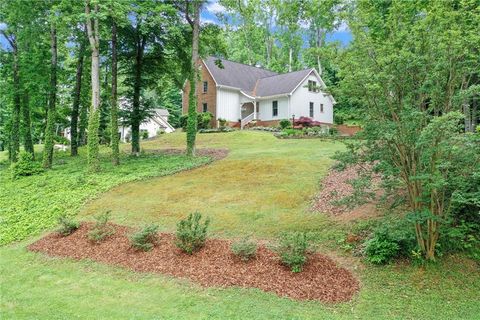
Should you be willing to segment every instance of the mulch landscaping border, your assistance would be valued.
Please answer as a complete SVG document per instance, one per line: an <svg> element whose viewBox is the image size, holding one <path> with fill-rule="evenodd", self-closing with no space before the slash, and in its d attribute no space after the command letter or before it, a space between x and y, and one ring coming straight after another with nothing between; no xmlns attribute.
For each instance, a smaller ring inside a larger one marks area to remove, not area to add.
<svg viewBox="0 0 480 320"><path fill-rule="evenodd" d="M88 231L92 224L88 223L82 223L79 229L69 236L63 237L56 233L51 233L28 246L29 251L41 252L53 257L69 257L77 260L88 259L112 265L121 266L139 272L153 272L191 280L205 287L239 287L256 288L282 296L298 300L314 300L332 303L344 302L350 300L359 289L359 282L350 271L338 266L331 258L317 253L310 256L308 261L301 273L293 273L286 267L280 264L278 256L264 246L259 246L256 258L244 263L230 252L231 241L220 239L208 239L204 248L192 255L188 255L179 250L174 243L175 235L167 233L159 233L160 240L158 245L148 252L136 251L131 247L128 237L135 230L128 227L112 224L116 231L114 235L109 237L103 242L96 244L88 241Z"/></svg>

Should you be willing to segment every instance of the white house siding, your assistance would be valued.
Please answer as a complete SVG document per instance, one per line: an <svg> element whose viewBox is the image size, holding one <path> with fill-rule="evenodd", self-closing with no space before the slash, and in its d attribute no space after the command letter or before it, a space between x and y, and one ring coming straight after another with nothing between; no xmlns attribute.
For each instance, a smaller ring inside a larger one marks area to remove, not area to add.
<svg viewBox="0 0 480 320"><path fill-rule="evenodd" d="M258 119L263 121L278 120L287 119L289 118L288 105L288 96L280 97L269 99L259 101L259 113L257 116ZM273 117L273 111L272 102L274 101L278 101L278 116Z"/></svg>
<svg viewBox="0 0 480 320"><path fill-rule="evenodd" d="M333 104L330 98L322 92L308 92L308 80L312 80L317 82L317 85L319 85L319 79L312 73L293 93L291 97L291 114L295 115L295 119L304 116L309 117L309 108L310 102L314 102L314 120L326 123L333 123ZM320 104L323 104L323 114L320 110Z"/></svg>
<svg viewBox="0 0 480 320"><path fill-rule="evenodd" d="M217 92L216 111L217 119L222 118L233 122L237 122L240 117L240 91L218 88L217 87Z"/></svg>

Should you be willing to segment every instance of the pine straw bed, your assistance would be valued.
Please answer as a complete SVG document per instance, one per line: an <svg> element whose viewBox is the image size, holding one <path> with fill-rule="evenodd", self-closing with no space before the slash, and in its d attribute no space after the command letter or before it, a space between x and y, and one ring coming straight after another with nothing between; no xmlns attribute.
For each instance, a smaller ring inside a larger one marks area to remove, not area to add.
<svg viewBox="0 0 480 320"><path fill-rule="evenodd" d="M51 233L28 247L31 251L44 253L50 256L59 257L69 257L77 260L88 259L112 265L122 266L137 272L148 272L159 273L176 277L187 278L205 287L251 287L275 293L280 296L287 297L298 300L314 300L332 303L342 302L350 300L359 289L359 283L350 271L337 266L331 258L317 253L310 256L308 261L301 273L293 273L279 262L278 257L271 251L264 246L259 247L256 258L244 263L233 255L230 250L231 241L219 239L208 239L204 248L193 255L184 254L174 245L174 235L166 233L160 233L160 243L148 252L140 252L132 249L127 236L134 230L125 226L113 225L116 232L102 243L94 244L88 240L88 230L91 224L83 223L77 231L66 237L62 237L56 233Z"/></svg>

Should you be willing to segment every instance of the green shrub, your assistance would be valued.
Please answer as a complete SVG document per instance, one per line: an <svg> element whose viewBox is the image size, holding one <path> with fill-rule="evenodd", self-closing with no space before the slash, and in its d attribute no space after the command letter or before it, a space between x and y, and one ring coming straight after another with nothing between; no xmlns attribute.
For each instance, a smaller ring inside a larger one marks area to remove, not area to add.
<svg viewBox="0 0 480 320"><path fill-rule="evenodd" d="M212 128L211 127L211 121L213 118L213 114L209 112L206 112L202 113L197 113L197 130L206 129ZM184 131L186 131L188 116L189 115L182 115L179 120L180 126L183 130Z"/></svg>
<svg viewBox="0 0 480 320"><path fill-rule="evenodd" d="M187 114L183 114L185 115L180 116L179 121L179 127L180 127L184 130L182 131L186 131L188 115Z"/></svg>
<svg viewBox="0 0 480 320"><path fill-rule="evenodd" d="M282 130L287 128L291 126L291 124L290 120L286 119L282 119L284 120L280 120L279 125Z"/></svg>
<svg viewBox="0 0 480 320"><path fill-rule="evenodd" d="M365 246L366 260L372 263L377 264L384 264L390 262L393 258L397 257L400 249L398 243L392 240L386 238L378 237L374 237L366 241Z"/></svg>
<svg viewBox="0 0 480 320"><path fill-rule="evenodd" d="M78 229L79 225L79 223L70 217L65 214L62 214L58 219L59 227L57 230L58 233L64 236L67 236L71 234L76 230Z"/></svg>
<svg viewBox="0 0 480 320"><path fill-rule="evenodd" d="M223 118L218 118L219 126L221 128L226 127L227 125L227 120Z"/></svg>
<svg viewBox="0 0 480 320"><path fill-rule="evenodd" d="M255 241L251 240L247 237L236 242L232 243L231 248L232 253L237 256L243 261L247 261L254 257L256 255L257 249L257 245Z"/></svg>
<svg viewBox="0 0 480 320"><path fill-rule="evenodd" d="M43 172L43 170L39 162L34 161L33 154L25 152L21 152L18 161L14 163L10 166L11 173L13 178L17 178L21 176L29 176L37 174Z"/></svg>
<svg viewBox="0 0 480 320"><path fill-rule="evenodd" d="M176 236L176 244L178 248L179 248L188 254L191 254L196 251L203 247L205 243L207 234L207 230L211 220L207 218L202 225L201 221L202 215L197 212L193 214L190 214L186 219L179 221L177 225Z"/></svg>
<svg viewBox="0 0 480 320"><path fill-rule="evenodd" d="M197 129L207 129L211 128L211 121L213 118L213 114L209 112L205 112L201 113L198 113L197 116Z"/></svg>
<svg viewBox="0 0 480 320"><path fill-rule="evenodd" d="M377 264L385 264L396 258L403 257L411 257L412 252L416 250L416 243L413 224L405 219L395 219L387 218L373 231L373 236L364 243L364 252L367 261Z"/></svg>
<svg viewBox="0 0 480 320"><path fill-rule="evenodd" d="M149 251L157 244L159 240L158 233L158 225L149 225L135 233L130 236L130 240L132 247L138 250Z"/></svg>
<svg viewBox="0 0 480 320"><path fill-rule="evenodd" d="M94 225L90 231L89 230L88 236L89 240L93 242L100 242L104 240L115 233L115 229L109 224L110 216L110 212L106 212L102 214L100 214L95 217L96 221Z"/></svg>
<svg viewBox="0 0 480 320"><path fill-rule="evenodd" d="M147 130L143 130L142 129L141 134L142 139L147 139L149 138L149 134Z"/></svg>
<svg viewBox="0 0 480 320"><path fill-rule="evenodd" d="M290 233L283 233L279 239L278 244L273 248L276 253L280 256L282 263L291 268L291 271L296 273L302 271L304 265L307 261L307 255L312 249L309 237L306 233L300 232L292 232Z"/></svg>
<svg viewBox="0 0 480 320"><path fill-rule="evenodd" d="M339 125L344 124L345 120L343 116L340 114L335 114L334 117L334 123Z"/></svg>
<svg viewBox="0 0 480 320"><path fill-rule="evenodd" d="M333 136L335 136L339 134L339 132L337 128L332 126L332 127L329 128L329 134Z"/></svg>

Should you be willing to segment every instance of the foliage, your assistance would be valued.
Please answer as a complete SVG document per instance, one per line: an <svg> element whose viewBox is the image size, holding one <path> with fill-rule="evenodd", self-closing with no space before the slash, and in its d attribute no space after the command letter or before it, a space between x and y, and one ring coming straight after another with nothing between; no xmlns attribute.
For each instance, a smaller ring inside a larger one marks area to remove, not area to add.
<svg viewBox="0 0 480 320"><path fill-rule="evenodd" d="M200 129L199 128L198 133L213 133L226 132L230 132L235 131L235 130L229 127L218 127L220 128L204 129Z"/></svg>
<svg viewBox="0 0 480 320"><path fill-rule="evenodd" d="M176 236L176 242L177 247L183 251L188 254L192 254L193 252L197 251L203 247L205 243L207 234L207 230L210 223L210 218L206 218L202 225L201 221L202 215L197 212L188 215L187 219L180 220L177 225Z"/></svg>
<svg viewBox="0 0 480 320"><path fill-rule="evenodd" d="M402 257L411 257L412 253L417 249L415 237L411 222L404 218L386 218L380 225L376 227L371 238L364 243L364 252L367 261L376 264L384 264L390 262L392 259Z"/></svg>
<svg viewBox="0 0 480 320"><path fill-rule="evenodd" d="M365 129L360 137L364 143L357 155L361 161L378 162L377 168L385 179L400 181L406 193L407 204L420 252L427 260L434 260L438 240L441 236L439 231L449 215L450 206L455 190L451 188L456 178L468 175L477 156L457 162L451 160L464 151L472 152L461 142L464 138L462 124L464 117L460 112L473 96L463 95L477 84L474 75L478 69L478 33L479 13L472 1L466 1L456 4L449 2L425 1L397 2L379 2L364 0L357 3L348 14L348 21L355 39L341 57L341 88L362 106L366 116Z"/></svg>
<svg viewBox="0 0 480 320"><path fill-rule="evenodd" d="M256 127L251 127L250 130L262 131L273 132L278 132L281 130L275 127L268 127L258 126L254 126Z"/></svg>
<svg viewBox="0 0 480 320"><path fill-rule="evenodd" d="M281 121L280 119L279 125L282 130L287 128L291 126L291 121L287 119L282 119Z"/></svg>
<svg viewBox="0 0 480 320"><path fill-rule="evenodd" d="M158 233L158 225L148 225L143 228L137 232L136 232L130 236L130 240L132 247L138 250L149 251L157 244L159 240Z"/></svg>
<svg viewBox="0 0 480 320"><path fill-rule="evenodd" d="M470 222L462 220L456 224L445 228L441 232L445 234L440 240L438 244L437 251L442 253L455 252L466 252L468 256L480 262L480 224L474 222Z"/></svg>
<svg viewBox="0 0 480 320"><path fill-rule="evenodd" d="M218 118L219 127L222 128L227 126L227 120L223 118Z"/></svg>
<svg viewBox="0 0 480 320"><path fill-rule="evenodd" d="M17 162L13 162L10 167L11 174L14 179L23 176L29 176L37 174L43 172L43 170L39 163L34 160L31 153L22 152L19 154L19 158Z"/></svg>
<svg viewBox="0 0 480 320"><path fill-rule="evenodd" d="M88 233L88 237L90 241L99 243L115 233L115 230L113 226L109 224L110 218L110 212L108 211L95 216L95 223Z"/></svg>
<svg viewBox="0 0 480 320"><path fill-rule="evenodd" d="M237 256L243 261L247 261L254 257L255 257L257 250L257 244L255 241L251 240L247 237L245 237L238 241L232 243L231 248L232 253L236 256Z"/></svg>
<svg viewBox="0 0 480 320"><path fill-rule="evenodd" d="M210 129L211 127L211 121L213 118L213 114L209 112L205 112L203 113L196 113L197 121L197 131L201 130ZM182 115L179 121L180 125L184 131L187 131L188 123L188 115Z"/></svg>
<svg viewBox="0 0 480 320"><path fill-rule="evenodd" d="M213 114L209 112L201 112L203 113L198 113L197 118L197 128L200 129L207 129L211 128L211 121L213 118Z"/></svg>
<svg viewBox="0 0 480 320"><path fill-rule="evenodd" d="M58 217L63 214L74 216L86 202L117 185L131 181L139 180L143 178L167 175L202 165L210 161L210 158L202 157L191 159L184 156L169 156L145 154L138 157L130 157L121 153L122 166L113 166L107 155L109 149L101 147L101 156L102 166L105 170L94 175L85 174L87 169L86 152L81 147L79 157L70 157L63 153L56 153L54 164L63 161L63 165L58 165L55 170L47 170L44 174L31 176L26 179L20 179L12 180L7 171L8 167L0 165L0 202L2 223L0 225L0 245L24 239L31 235L37 234L56 225Z"/></svg>
<svg viewBox="0 0 480 320"><path fill-rule="evenodd" d="M307 255L312 249L310 237L307 233L301 232L292 232L288 233L283 233L278 240L278 244L274 247L274 251L278 253L281 259L282 263L291 268L291 271L295 273L302 271L304 265L307 261Z"/></svg>
<svg viewBox="0 0 480 320"><path fill-rule="evenodd" d="M67 236L71 234L76 230L78 229L79 225L80 224L71 217L64 214L60 216L59 215L58 221L59 227L57 231L60 235Z"/></svg>
<svg viewBox="0 0 480 320"><path fill-rule="evenodd" d="M365 247L366 260L372 263L377 264L384 264L390 261L398 255L399 247L397 243L388 239L378 237L374 237L366 242Z"/></svg>

